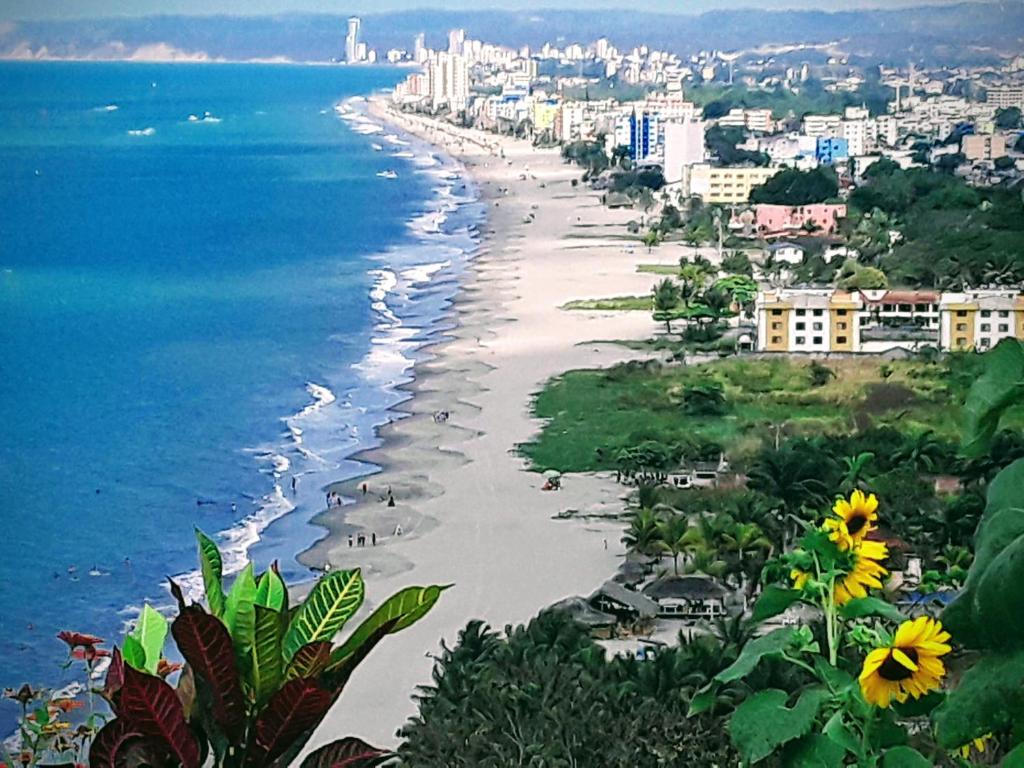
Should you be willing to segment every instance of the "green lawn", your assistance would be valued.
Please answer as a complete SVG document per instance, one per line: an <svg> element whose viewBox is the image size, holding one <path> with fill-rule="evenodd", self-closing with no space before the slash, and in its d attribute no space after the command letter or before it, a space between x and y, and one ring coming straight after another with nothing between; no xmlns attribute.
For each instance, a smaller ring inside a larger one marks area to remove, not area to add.
<svg viewBox="0 0 1024 768"><path fill-rule="evenodd" d="M535 399L535 414L548 421L539 437L519 447L535 468L581 471L615 468L614 457L618 449L648 440L697 447L710 442L720 444L739 465L773 437L780 424L786 436L842 435L868 427L891 426L908 435L930 429L943 439L958 441L961 422L960 408L967 389L977 373L976 356L964 356L941 362L887 362L866 358L829 361L825 364L838 375L822 387L812 387L807 362L780 357L767 359L735 358L694 366L661 366L654 362L623 364L607 370L575 370L551 380ZM724 386L725 414L698 418L684 413L681 398L686 386L710 380ZM1024 424L1019 412L1007 421Z"/></svg>
<svg viewBox="0 0 1024 768"><path fill-rule="evenodd" d="M640 264L637 268L636 272L672 276L678 276L680 271L678 264Z"/></svg>
<svg viewBox="0 0 1024 768"><path fill-rule="evenodd" d="M651 312L653 299L649 294L642 296L624 296L601 299L591 299L571 301L562 306L562 309L571 310L599 310L603 311L616 310L639 311Z"/></svg>

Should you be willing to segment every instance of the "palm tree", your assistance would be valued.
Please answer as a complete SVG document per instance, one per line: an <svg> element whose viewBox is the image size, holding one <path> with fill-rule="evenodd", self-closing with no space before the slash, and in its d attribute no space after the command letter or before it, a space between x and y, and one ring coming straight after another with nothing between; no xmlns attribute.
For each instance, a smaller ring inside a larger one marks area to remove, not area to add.
<svg viewBox="0 0 1024 768"><path fill-rule="evenodd" d="M854 456L848 457L843 457L844 473L839 488L844 494L848 494L858 487L866 472L867 467L874 461L876 455L872 452L863 452Z"/></svg>
<svg viewBox="0 0 1024 768"><path fill-rule="evenodd" d="M916 435L909 440L893 454L892 459L894 463L909 463L919 472L934 473L941 466L945 453L942 441L936 437L933 430L929 429Z"/></svg>
<svg viewBox="0 0 1024 768"><path fill-rule="evenodd" d="M672 312L678 307L680 300L680 293L678 285L670 278L665 278L653 287L652 292L654 304L654 314L656 320L664 320L667 333L671 333L671 326Z"/></svg>
<svg viewBox="0 0 1024 768"><path fill-rule="evenodd" d="M675 575L679 575L679 556L688 549L693 541L689 523L686 517L676 514L660 521L658 527L658 540L657 544L661 550L670 553L673 558L673 569Z"/></svg>
<svg viewBox="0 0 1024 768"><path fill-rule="evenodd" d="M728 570L728 563L720 557L719 552L713 547L702 544L698 544L690 550L690 556L685 569L687 573L702 573L715 578L722 578Z"/></svg>
<svg viewBox="0 0 1024 768"><path fill-rule="evenodd" d="M624 533L621 540L628 548L642 554L654 554L660 550L661 518L653 509L641 508L632 515L629 526Z"/></svg>
<svg viewBox="0 0 1024 768"><path fill-rule="evenodd" d="M748 487L752 490L759 491L781 503L783 517L787 513L802 518L806 508L823 506L828 502L829 487L823 478L829 474L824 471L823 458L817 454L813 455L787 448L762 452L748 473ZM784 536L791 532L791 526L783 525Z"/></svg>

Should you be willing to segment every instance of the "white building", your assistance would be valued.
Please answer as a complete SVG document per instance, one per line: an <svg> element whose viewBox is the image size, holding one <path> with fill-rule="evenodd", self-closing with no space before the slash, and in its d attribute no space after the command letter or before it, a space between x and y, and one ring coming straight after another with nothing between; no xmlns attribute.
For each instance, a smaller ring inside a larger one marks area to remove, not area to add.
<svg viewBox="0 0 1024 768"><path fill-rule="evenodd" d="M469 69L466 59L460 54L442 53L433 53L429 60L427 69L429 102L433 111L445 106L452 112L464 111L469 97Z"/></svg>
<svg viewBox="0 0 1024 768"><path fill-rule="evenodd" d="M362 60L359 55L360 36L361 20L357 17L350 17L347 22L347 33L345 43L345 58L347 63L355 63Z"/></svg>
<svg viewBox="0 0 1024 768"><path fill-rule="evenodd" d="M706 158L705 137L705 122L692 120L681 122L669 122L664 124L664 174L666 183L671 184L678 183L683 180L685 168L704 162Z"/></svg>
<svg viewBox="0 0 1024 768"><path fill-rule="evenodd" d="M833 114L823 115L812 115L808 114L803 119L803 133L807 136L817 138L839 138L842 133L842 118L838 115Z"/></svg>
<svg viewBox="0 0 1024 768"><path fill-rule="evenodd" d="M1024 110L1024 84L1008 85L988 88L986 92L986 103L994 107L1003 109L1014 107Z"/></svg>

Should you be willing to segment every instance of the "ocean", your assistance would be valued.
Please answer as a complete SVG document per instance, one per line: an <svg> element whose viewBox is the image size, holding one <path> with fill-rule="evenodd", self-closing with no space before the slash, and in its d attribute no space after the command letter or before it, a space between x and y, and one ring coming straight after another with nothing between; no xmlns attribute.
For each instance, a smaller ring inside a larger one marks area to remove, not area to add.
<svg viewBox="0 0 1024 768"><path fill-rule="evenodd" d="M361 96L395 84L404 74L397 69L223 64L0 63L0 495L3 501L4 556L0 560L0 686L63 683L63 645L54 636L61 628L96 633L115 643L144 602L167 607L166 576L196 585L193 526L217 535L231 570L251 556L262 569L276 559L290 580L312 577L294 558L324 533L309 520L324 508L326 484L368 471L351 454L376 444L375 427L396 417L413 364L447 328L459 272L472 254L483 209L452 161L368 118ZM15 707L0 706L0 731L9 731Z"/></svg>

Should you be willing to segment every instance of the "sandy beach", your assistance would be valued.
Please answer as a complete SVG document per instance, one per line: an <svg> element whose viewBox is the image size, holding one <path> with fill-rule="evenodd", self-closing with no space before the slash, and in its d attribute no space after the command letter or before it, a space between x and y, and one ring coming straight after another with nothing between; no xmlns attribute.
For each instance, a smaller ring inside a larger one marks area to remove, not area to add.
<svg viewBox="0 0 1024 768"><path fill-rule="evenodd" d="M598 193L570 183L581 171L563 163L557 150L535 149L527 142L444 125L419 117L389 113L385 118L462 161L489 206L480 253L468 269L453 311L457 327L416 370L407 417L381 429L382 447L359 457L382 467L362 494L362 479L333 488L354 503L317 519L331 534L301 558L310 565L363 569L367 582L367 610L405 585L454 584L424 621L383 641L361 666L309 746L351 733L383 746L397 745L396 731L415 711L415 686L428 683L441 639L452 646L469 619L480 619L498 628L528 620L545 606L572 594L588 594L613 574L622 552L620 522L600 517L621 513L623 489L609 476L571 475L560 492L543 492L544 477L530 470L515 449L542 427L531 415L531 398L549 378L573 368L607 366L631 356L626 347L596 341L649 338L655 326L648 312L571 312L560 309L568 300L648 293L656 276L636 273L638 262L676 261L676 249L652 253L625 239L625 223L640 212L602 208ZM349 535L366 535L366 547L350 546ZM378 101L370 109L380 119L387 107ZM580 517L558 519L573 510ZM389 489L396 503L386 504Z"/></svg>

